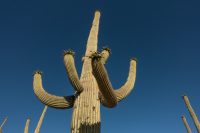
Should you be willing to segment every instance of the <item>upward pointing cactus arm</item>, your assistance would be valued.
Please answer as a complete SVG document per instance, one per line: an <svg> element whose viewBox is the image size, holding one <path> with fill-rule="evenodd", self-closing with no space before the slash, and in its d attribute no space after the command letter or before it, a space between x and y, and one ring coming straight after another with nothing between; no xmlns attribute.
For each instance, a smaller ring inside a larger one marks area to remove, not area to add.
<svg viewBox="0 0 200 133"><path fill-rule="evenodd" d="M72 51L64 51L64 62L67 73L69 80L70 81L72 85L75 90L75 91L80 92L84 91L83 90L83 87L79 79L75 65L74 60L74 52Z"/></svg>
<svg viewBox="0 0 200 133"><path fill-rule="evenodd" d="M102 59L101 60L103 64L106 64L107 61L111 52L111 51L108 47L104 47L101 52Z"/></svg>
<svg viewBox="0 0 200 133"><path fill-rule="evenodd" d="M42 103L48 106L55 108L64 109L73 107L74 101L75 101L75 97L74 95L70 96L57 96L50 94L44 90L42 83L42 76L41 72L35 72L34 75L33 86L34 92L35 94Z"/></svg>
<svg viewBox="0 0 200 133"><path fill-rule="evenodd" d="M123 99L128 96L128 95L132 90L134 86L136 75L136 59L132 59L130 62L130 64L129 75L125 84L120 88L116 90L113 88L108 76L106 69L104 66L103 62L102 64L102 59L101 55L98 55L98 53L94 53L91 57L92 59L92 63L93 73L97 81L99 87L100 93L100 99L102 104L107 107L113 107L117 105L117 103Z"/></svg>

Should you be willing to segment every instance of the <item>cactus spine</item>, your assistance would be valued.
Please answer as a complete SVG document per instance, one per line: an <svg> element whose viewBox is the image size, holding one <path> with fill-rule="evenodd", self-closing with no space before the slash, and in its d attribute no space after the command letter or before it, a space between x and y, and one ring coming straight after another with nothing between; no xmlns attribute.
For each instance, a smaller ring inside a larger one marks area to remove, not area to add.
<svg viewBox="0 0 200 133"><path fill-rule="evenodd" d="M28 118L26 122L25 128L24 129L24 133L28 133L30 122L30 118Z"/></svg>
<svg viewBox="0 0 200 133"><path fill-rule="evenodd" d="M6 117L0 127L0 133L2 133L2 129L6 122L7 122L8 118L9 117Z"/></svg>
<svg viewBox="0 0 200 133"><path fill-rule="evenodd" d="M190 114L193 120L195 125L198 132L199 133L200 133L200 126L199 121L191 105L190 106L190 102L187 96L185 95L184 94L183 99Z"/></svg>
<svg viewBox="0 0 200 133"><path fill-rule="evenodd" d="M186 116L182 116L182 120L186 128L187 132L188 133L192 133L187 121L185 117Z"/></svg>
<svg viewBox="0 0 200 133"><path fill-rule="evenodd" d="M34 93L42 103L51 107L61 109L73 108L73 112L71 124L71 133L100 133L100 102L106 107L110 108L116 106L118 102L125 98L131 91L134 86L136 75L136 60L132 59L130 62L129 76L125 84L120 88L116 90L113 88L108 77L108 75L104 66L109 56L110 52L109 48L104 48L101 53L97 53L98 34L99 26L100 12L96 10L93 22L87 42L86 50L85 55L82 59L83 63L82 72L79 80L74 61L74 51L64 51L64 62L68 77L70 82L75 90L75 94L70 96L57 96L50 94L46 92L42 85L42 72L36 71L34 75L33 85Z"/></svg>

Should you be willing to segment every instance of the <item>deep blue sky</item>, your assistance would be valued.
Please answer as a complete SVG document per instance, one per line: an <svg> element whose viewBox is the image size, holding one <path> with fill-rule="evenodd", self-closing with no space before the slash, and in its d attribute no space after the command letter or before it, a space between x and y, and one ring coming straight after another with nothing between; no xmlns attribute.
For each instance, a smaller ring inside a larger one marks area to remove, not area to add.
<svg viewBox="0 0 200 133"><path fill-rule="evenodd" d="M46 90L57 95L69 95L74 92L68 80L63 63L62 50L72 48L76 53L76 65L80 75L81 67L81 58L84 53L87 39L95 10L99 9L102 13L100 25L99 42L99 49L106 45L111 48L112 53L106 66L114 87L119 88L125 81L127 76L129 65L129 60L133 56L138 58L137 77L134 91L114 109L101 108L102 129L102 133L126 133L130 132L135 133L182 133L186 132L181 120L181 115L185 114L191 127L195 133L195 128L180 95L187 94L198 116L200 116L199 93L200 95L200 51L200 0L170 0L166 1L152 0L133 0L115 1L107 0L95 1L81 0L77 1L67 0L36 0L32 1L22 0L0 0L0 7L0 106L0 121L3 121L4 117L9 116L9 119L4 128L4 133L19 133L23 132L25 123L27 117L31 117L30 132L33 132L44 106L40 102L34 95L32 87L32 74L34 70L39 69L44 72L43 81ZM60 110L49 108L45 118L41 129L41 133L65 133L70 131L70 125L72 110Z"/></svg>

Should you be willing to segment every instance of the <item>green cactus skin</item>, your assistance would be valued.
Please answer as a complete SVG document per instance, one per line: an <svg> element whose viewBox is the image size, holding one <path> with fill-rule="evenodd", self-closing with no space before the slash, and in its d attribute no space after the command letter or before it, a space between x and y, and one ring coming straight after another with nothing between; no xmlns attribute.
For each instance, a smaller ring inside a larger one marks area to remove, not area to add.
<svg viewBox="0 0 200 133"><path fill-rule="evenodd" d="M185 117L186 116L183 116L181 117L187 131L187 133L192 133L187 121Z"/></svg>
<svg viewBox="0 0 200 133"><path fill-rule="evenodd" d="M74 59L74 52L70 50L64 52L64 62L69 79L75 91L75 94L70 96L65 97L61 96L57 96L50 94L43 89L42 82L41 73L36 71L34 75L33 88L35 94L42 103L51 107L61 109L73 108L73 111L71 125L71 133L100 133L100 126L101 122L100 117L100 103L110 108L116 106L118 102L119 102L123 99L128 96L134 86L136 74L136 61L131 59L131 63L128 78L126 82L122 87L117 90L113 89L108 77L106 70L104 66L110 54L110 49L104 48L100 54L97 51L98 36L99 26L100 12L96 10L93 22L87 42L86 51L84 57L82 58L83 64L81 75L79 79L75 66Z"/></svg>
<svg viewBox="0 0 200 133"><path fill-rule="evenodd" d="M190 102L187 96L185 95L184 94L183 99L188 110L190 114L190 115L192 118L198 132L199 133L200 133L200 126L199 121L191 105L190 106Z"/></svg>

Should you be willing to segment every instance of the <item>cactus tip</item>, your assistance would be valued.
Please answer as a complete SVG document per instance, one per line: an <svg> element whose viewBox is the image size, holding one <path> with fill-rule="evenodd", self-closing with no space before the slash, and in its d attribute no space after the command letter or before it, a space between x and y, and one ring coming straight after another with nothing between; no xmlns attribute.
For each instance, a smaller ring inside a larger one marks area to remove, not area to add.
<svg viewBox="0 0 200 133"><path fill-rule="evenodd" d="M182 95L181 97L183 98L187 95Z"/></svg>
<svg viewBox="0 0 200 133"><path fill-rule="evenodd" d="M37 70L33 72L33 75L38 74L42 75L44 73L42 71L38 70Z"/></svg>
<svg viewBox="0 0 200 133"><path fill-rule="evenodd" d="M95 12L95 14L101 15L99 14L101 14L100 10L97 9Z"/></svg>
<svg viewBox="0 0 200 133"><path fill-rule="evenodd" d="M73 57L75 54L76 53L72 50L71 49L67 50L64 50L63 54L64 56L68 54L71 54Z"/></svg>
<svg viewBox="0 0 200 133"><path fill-rule="evenodd" d="M111 49L108 47L103 47L102 50L103 52L104 50L109 52L110 55L111 53Z"/></svg>
<svg viewBox="0 0 200 133"><path fill-rule="evenodd" d="M132 59L131 57L131 62L133 60L137 62L138 62L137 58L133 57Z"/></svg>
<svg viewBox="0 0 200 133"><path fill-rule="evenodd" d="M93 60L99 60L103 57L102 56L99 52L94 52L91 54L92 55L88 57L91 58Z"/></svg>

